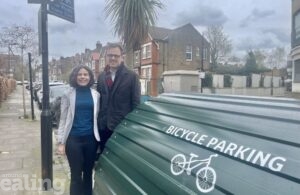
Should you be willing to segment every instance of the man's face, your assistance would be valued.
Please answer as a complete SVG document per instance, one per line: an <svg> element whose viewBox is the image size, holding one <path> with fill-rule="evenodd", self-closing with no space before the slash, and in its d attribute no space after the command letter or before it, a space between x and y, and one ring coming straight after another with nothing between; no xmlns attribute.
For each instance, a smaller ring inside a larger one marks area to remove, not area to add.
<svg viewBox="0 0 300 195"><path fill-rule="evenodd" d="M119 64L123 61L120 49L117 47L113 48L109 48L107 51L106 56L108 64L109 65L111 69L116 69L121 65Z"/></svg>

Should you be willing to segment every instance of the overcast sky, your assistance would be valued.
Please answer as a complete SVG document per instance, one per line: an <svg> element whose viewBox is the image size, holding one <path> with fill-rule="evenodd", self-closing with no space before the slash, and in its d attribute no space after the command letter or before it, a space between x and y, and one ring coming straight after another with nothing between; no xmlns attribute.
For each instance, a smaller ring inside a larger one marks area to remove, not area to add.
<svg viewBox="0 0 300 195"><path fill-rule="evenodd" d="M155 26L173 29L181 26L187 23L191 23L202 33L208 25L215 24L224 25L224 31L232 41L234 50L231 54L242 57L250 49L269 49L277 47L284 47L288 50L290 45L291 23L291 0L188 0L181 1L175 0L161 0L165 5L164 10L158 10L158 19ZM85 48L94 49L97 41L99 41L104 45L108 42L116 41L119 39L113 36L113 29L109 20L105 20L105 16L103 10L105 4L105 0L75 0L75 24L66 21L51 15L48 16L49 40L49 57L59 58L61 56L71 56L75 54L84 52ZM37 32L37 18L39 5L35 4L27 4L27 0L0 0L1 4L0 11L0 28L14 24L21 25L31 25Z"/></svg>

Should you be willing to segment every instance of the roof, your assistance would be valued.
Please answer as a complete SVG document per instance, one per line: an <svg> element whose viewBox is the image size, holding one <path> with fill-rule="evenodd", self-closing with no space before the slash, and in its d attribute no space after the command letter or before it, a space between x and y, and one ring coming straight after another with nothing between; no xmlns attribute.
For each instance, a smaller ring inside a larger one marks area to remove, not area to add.
<svg viewBox="0 0 300 195"><path fill-rule="evenodd" d="M151 28L150 26L149 33L153 39L162 40L166 38L172 31L171 29L164 28L152 26Z"/></svg>
<svg viewBox="0 0 300 195"><path fill-rule="evenodd" d="M190 23L188 23L186 24L174 29L169 29L160 27L156 27L154 26L150 27L149 32L149 33L153 40L165 40L173 34L177 32L179 32L185 29L193 29L198 35L202 37L201 33ZM206 41L207 43L209 42L207 41Z"/></svg>
<svg viewBox="0 0 300 195"><path fill-rule="evenodd" d="M187 24L181 26L174 29L175 30L173 31L178 30L185 28L191 27L195 29L194 27L191 23L187 23Z"/></svg>
<svg viewBox="0 0 300 195"><path fill-rule="evenodd" d="M202 37L203 37L199 31L190 23L188 23L184 25L177 28L173 30L175 32L179 32L186 29L191 29L195 32Z"/></svg>

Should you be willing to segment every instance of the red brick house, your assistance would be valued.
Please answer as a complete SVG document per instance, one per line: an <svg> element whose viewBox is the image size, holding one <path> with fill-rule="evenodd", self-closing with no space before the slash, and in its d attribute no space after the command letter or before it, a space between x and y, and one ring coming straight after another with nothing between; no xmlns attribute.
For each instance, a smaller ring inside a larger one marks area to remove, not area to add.
<svg viewBox="0 0 300 195"><path fill-rule="evenodd" d="M102 50L103 50L102 45L100 42L97 42L96 45L96 49L94 49L91 53L91 62L92 68L91 66L93 73L94 71L94 77L97 78L98 78L98 76L100 72L100 62Z"/></svg>
<svg viewBox="0 0 300 195"><path fill-rule="evenodd" d="M145 41L141 46L141 49L133 52L126 52L126 65L133 65L132 67L140 76L142 88L142 93L153 96L157 96L162 90L162 74L164 71L175 70L209 70L209 50L210 46L207 40L197 31L193 25L189 23L173 30L159 27L153 27L149 30L149 34Z"/></svg>
<svg viewBox="0 0 300 195"><path fill-rule="evenodd" d="M96 52L92 52L91 55L91 63L92 67L91 67L94 74L94 78L97 78L99 74L100 70L99 71L100 65L100 53Z"/></svg>

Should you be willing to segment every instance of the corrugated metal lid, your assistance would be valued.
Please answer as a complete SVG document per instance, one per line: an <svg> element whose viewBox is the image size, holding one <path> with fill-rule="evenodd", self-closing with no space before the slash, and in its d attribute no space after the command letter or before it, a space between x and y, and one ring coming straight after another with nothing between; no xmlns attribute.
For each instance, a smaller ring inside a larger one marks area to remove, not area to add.
<svg viewBox="0 0 300 195"><path fill-rule="evenodd" d="M157 98L153 98L141 105L126 117L117 128L107 144L106 149L100 160L100 169L96 170L95 187L96 194L112 192L118 194L197 194L201 193L220 194L300 194L300 101L289 99L262 98L239 96L205 95L192 94L164 94Z"/></svg>

